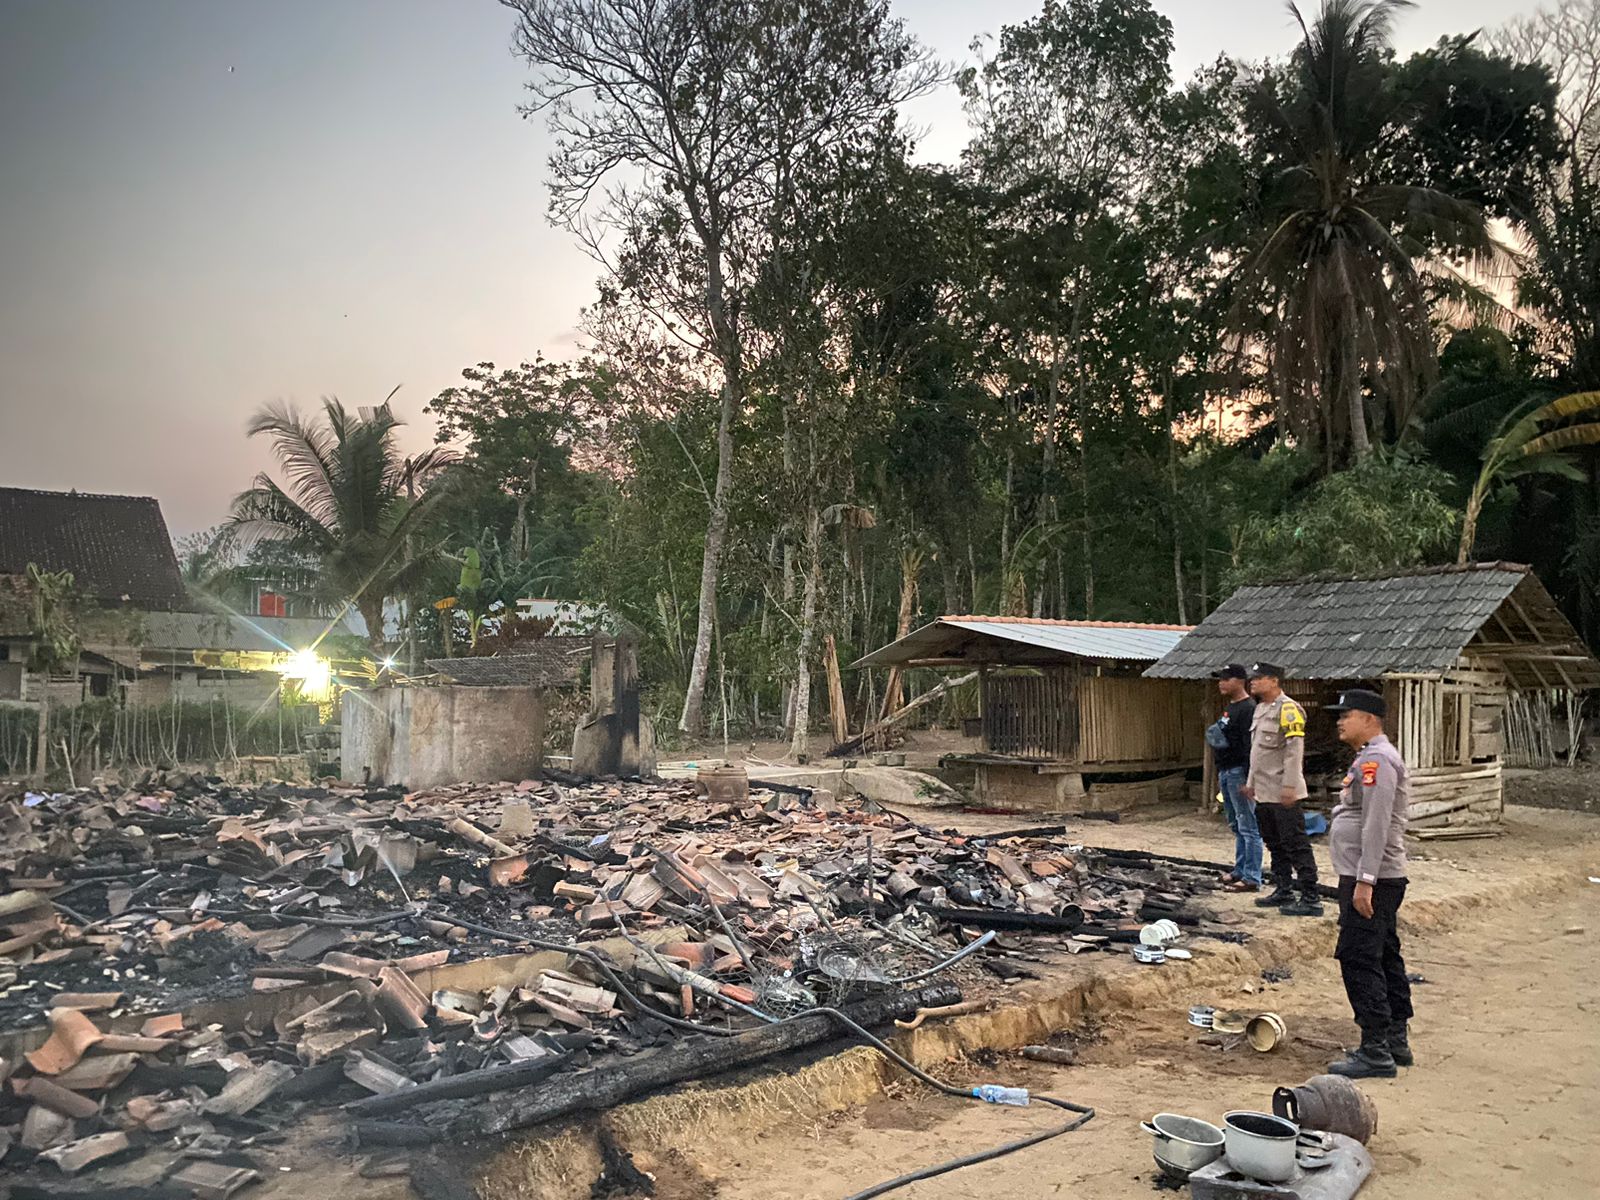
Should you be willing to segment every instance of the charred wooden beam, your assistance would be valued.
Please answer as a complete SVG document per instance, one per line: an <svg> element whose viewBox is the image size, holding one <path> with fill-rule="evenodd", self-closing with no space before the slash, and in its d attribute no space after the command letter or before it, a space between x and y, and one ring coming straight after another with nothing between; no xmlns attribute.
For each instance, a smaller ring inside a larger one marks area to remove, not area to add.
<svg viewBox="0 0 1600 1200"><path fill-rule="evenodd" d="M949 923L987 929L1041 932L1075 932L1084 925L1084 913L1075 905L1067 905L1060 915L1030 913L1005 910L969 909L930 907L925 910L936 919Z"/></svg>
<svg viewBox="0 0 1600 1200"><path fill-rule="evenodd" d="M578 1112L606 1109L656 1089L741 1067L836 1038L845 1031L827 1014L809 1014L725 1038L691 1036L648 1055L552 1078L536 1088L497 1093L491 1104L480 1099L443 1101L418 1109L416 1123L357 1121L356 1130L362 1143L393 1145L403 1140L412 1144L488 1136L543 1123ZM913 1015L919 1007L936 1007L960 1001L959 989L946 983L867 999L842 1010L860 1025L871 1027Z"/></svg>
<svg viewBox="0 0 1600 1200"><path fill-rule="evenodd" d="M345 1111L359 1117L371 1117L390 1114L437 1101L460 1098L528 1086L546 1079L571 1060L571 1055L552 1054L542 1058L469 1071L432 1080L388 1094L368 1096L345 1104Z"/></svg>

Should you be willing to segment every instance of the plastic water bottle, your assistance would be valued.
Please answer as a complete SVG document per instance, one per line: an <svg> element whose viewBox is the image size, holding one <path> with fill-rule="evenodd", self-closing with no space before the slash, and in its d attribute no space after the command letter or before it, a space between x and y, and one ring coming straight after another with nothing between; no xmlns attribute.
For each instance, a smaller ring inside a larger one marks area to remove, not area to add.
<svg viewBox="0 0 1600 1200"><path fill-rule="evenodd" d="M974 1097L992 1104L1002 1104L1020 1106L1027 1106L1030 1102L1029 1091L1024 1088L1005 1087L997 1084L986 1084L973 1088L972 1093Z"/></svg>

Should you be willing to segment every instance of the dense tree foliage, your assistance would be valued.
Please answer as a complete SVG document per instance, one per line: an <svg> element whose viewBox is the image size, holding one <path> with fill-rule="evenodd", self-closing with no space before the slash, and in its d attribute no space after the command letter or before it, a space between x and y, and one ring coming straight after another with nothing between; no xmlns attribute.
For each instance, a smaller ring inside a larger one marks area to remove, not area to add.
<svg viewBox="0 0 1600 1200"><path fill-rule="evenodd" d="M784 733L798 753L812 748L829 654L849 661L941 611L1191 623L1246 580L1448 563L1461 551L1533 562L1591 641L1600 635L1600 479L1592 412L1600 367L1600 0L1576 0L1497 32L1466 31L1403 58L1389 41L1405 0L1328 0L1302 13L1302 42L1279 62L1217 61L1185 81L1172 78L1172 26L1147 0L1048 0L954 71L972 133L959 163L927 163L897 118L898 104L947 78L879 0L794 4L720 0L514 0L517 52L531 68L532 110L553 129L552 214L596 255L602 276L581 359L473 366L427 407L462 460L415 521L382 526L403 562L437 547L437 562L377 585L429 621L471 562L474 610L538 593L605 603L640 630L657 719L734 736ZM914 681L845 671L850 725L895 707ZM295 518L295 536L332 572L343 540ZM322 460L304 427L277 418L269 430L305 465ZM264 482L241 515L294 515Z"/></svg>

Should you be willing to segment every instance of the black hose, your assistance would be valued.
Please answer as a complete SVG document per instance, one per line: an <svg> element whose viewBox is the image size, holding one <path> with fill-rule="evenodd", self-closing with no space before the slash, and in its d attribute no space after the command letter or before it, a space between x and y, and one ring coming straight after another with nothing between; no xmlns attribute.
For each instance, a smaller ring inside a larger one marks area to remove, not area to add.
<svg viewBox="0 0 1600 1200"><path fill-rule="evenodd" d="M1070 1123L977 1153L941 1163L888 1180L850 1196L846 1200L867 1200L916 1182L1010 1154L1080 1128L1095 1116L1095 1109L1041 1094L1030 1098L1079 1115ZM966 1099L976 1099L969 1090L950 1085L930 1075L837 1008L820 1006L786 1018L779 1018L723 995L714 997L728 1007L774 1026L819 1015L829 1016L909 1074L945 1095ZM718 1036L734 1036L737 1031L716 1029L669 1016L645 1005L618 977L608 962L594 952L578 946L561 944L503 931L450 916L451 922L473 931L583 958L598 967L610 985L639 1011L670 1026Z"/></svg>
<svg viewBox="0 0 1600 1200"><path fill-rule="evenodd" d="M1000 1157L1078 1129L1094 1117L1095 1109L1044 1095L1037 1095L1033 1099L1079 1115L1069 1123L1004 1145L925 1168L884 1182L851 1196L846 1200L868 1200L912 1183ZM812 1008L797 1016L781 1019L720 994L715 997L727 1006L773 1025L816 1015L829 1016L869 1044L906 1072L944 1094L965 1099L978 1099L968 1090L944 1083L911 1062L839 1009L831 1007ZM921 978L938 972L993 938L991 934L955 954L953 958L911 978ZM705 888L688 876L667 857L656 853L683 878L696 888L715 913L716 908Z"/></svg>
<svg viewBox="0 0 1600 1200"><path fill-rule="evenodd" d="M1096 1110L1044 1095L1038 1095L1031 1098L1081 1115L1066 1125L1044 1131L1016 1141L898 1176L851 1195L845 1200L868 1200L910 1184L998 1158L1078 1129L1094 1117Z"/></svg>
<svg viewBox="0 0 1600 1200"><path fill-rule="evenodd" d="M1057 1137L1080 1128L1095 1116L1095 1109L1041 1094L1030 1098L1079 1115L1067 1124L977 1153L951 1160L896 1177L850 1196L845 1200L867 1200L915 1182L994 1159ZM828 1007L807 1010L802 1016L827 1015L848 1028L859 1038L871 1045L902 1069L943 1094L965 1099L978 1099L971 1091L948 1084L932 1076L901 1055L840 1010ZM747 1005L719 996L722 1003L774 1023L783 1023Z"/></svg>

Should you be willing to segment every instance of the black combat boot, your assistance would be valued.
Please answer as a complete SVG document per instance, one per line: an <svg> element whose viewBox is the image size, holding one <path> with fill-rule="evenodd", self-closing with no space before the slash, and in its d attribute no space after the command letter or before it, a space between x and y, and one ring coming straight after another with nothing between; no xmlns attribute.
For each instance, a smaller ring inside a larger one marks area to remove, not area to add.
<svg viewBox="0 0 1600 1200"><path fill-rule="evenodd" d="M1385 1041L1380 1037L1363 1034L1363 1042L1359 1048L1349 1052L1344 1060L1329 1064L1329 1073L1353 1079L1372 1078L1394 1078L1397 1074L1396 1062Z"/></svg>
<svg viewBox="0 0 1600 1200"><path fill-rule="evenodd" d="M1386 1043L1393 1060L1397 1066L1410 1067L1414 1065L1414 1056L1409 1044L1407 1022L1401 1021L1391 1026L1387 1034Z"/></svg>
<svg viewBox="0 0 1600 1200"><path fill-rule="evenodd" d="M1320 917L1324 915L1324 907L1319 896L1315 891L1302 893L1299 898L1283 904L1280 908L1280 912L1285 915L1301 917Z"/></svg>
<svg viewBox="0 0 1600 1200"><path fill-rule="evenodd" d="M1292 901L1294 893L1292 889L1287 883L1274 881L1273 891L1267 895L1257 898L1253 903L1258 907L1266 908L1271 907L1278 907Z"/></svg>

